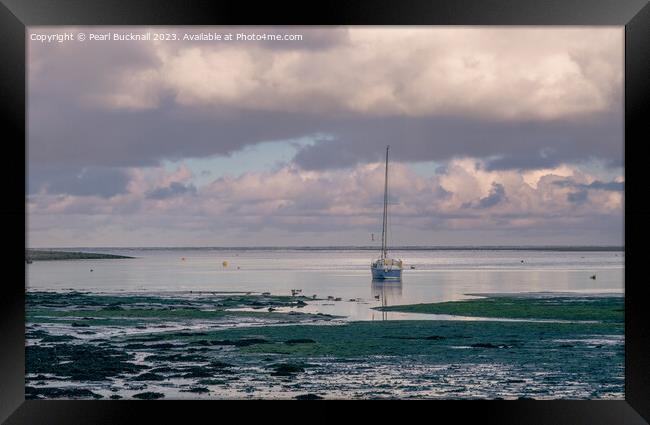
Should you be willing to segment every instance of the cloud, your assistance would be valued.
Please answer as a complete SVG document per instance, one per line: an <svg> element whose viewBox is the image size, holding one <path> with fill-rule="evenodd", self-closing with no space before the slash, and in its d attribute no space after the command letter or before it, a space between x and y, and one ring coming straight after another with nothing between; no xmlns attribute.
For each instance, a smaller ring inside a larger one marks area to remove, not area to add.
<svg viewBox="0 0 650 425"><path fill-rule="evenodd" d="M569 202L576 203L583 203L587 200L588 196L588 192L586 190L582 190L577 192L572 192L567 195L567 199Z"/></svg>
<svg viewBox="0 0 650 425"><path fill-rule="evenodd" d="M343 168L359 163L377 161L388 143L393 147L391 157L396 160L409 162L424 161L445 161L455 157L473 156L487 159L486 167L493 169L530 169L554 167L567 162L579 162L589 158L603 158L611 165L621 166L623 157L622 122L619 116L608 113L575 121L531 122L493 122L454 117L414 118L395 117L378 120L371 119L340 122L333 126L337 131L337 137L327 140L317 140L314 144L303 147L296 155L295 162L305 169Z"/></svg>
<svg viewBox="0 0 650 425"><path fill-rule="evenodd" d="M133 95L130 89L135 86L150 86L169 91L177 102L184 105L225 105L239 109L251 109L292 113L307 111L324 115L347 113L372 116L396 116L473 115L498 119L546 119L587 114L608 109L611 102L620 102L620 83L622 79L622 30L612 28L559 29L413 28L350 28L333 28L327 49L291 49L301 43L204 43L151 43L161 66L142 70L143 78L124 73L113 89L124 96ZM306 40L323 38L328 29L291 28L292 32L303 32ZM264 32L260 28L242 31Z"/></svg>
<svg viewBox="0 0 650 425"><path fill-rule="evenodd" d="M338 243L355 243L350 239L354 234L377 232L380 226L383 191L383 163L357 165L345 173L325 171L307 171L290 166L271 171L246 173L236 177L223 176L202 187L194 187L188 181L190 174L183 166L172 172L154 168L145 173L140 169L130 172L129 192L104 199L97 196L78 196L41 193L29 197L30 226L37 226L53 217L104 217L107 226L123 226L145 222L148 229L154 226L177 235L184 232L187 238L203 238L204 232L238 234L245 240L252 234L259 234L262 240L272 234L304 245L307 235L325 235L331 232L350 232ZM391 165L391 220L393 227L406 234L416 230L433 238L438 232L474 230L496 232L506 235L514 231L531 234L570 227L581 228L589 223L605 223L615 230L622 222L622 192L599 189L593 177L572 169L569 178L588 187L577 192L574 187L557 183L566 181L565 170L549 170L539 176L523 175L519 172L487 170L477 158L450 161L445 172L429 177L419 176L403 164ZM186 195L193 196L191 204L187 202ZM58 223L64 228L73 224Z"/></svg>
<svg viewBox="0 0 650 425"><path fill-rule="evenodd" d="M594 194L594 191L615 192L624 192L624 181L617 181L603 182L598 180L594 180L589 183L580 183L571 178L566 178L568 179L559 180L552 183L563 188L568 188L575 191L567 193L567 200L572 203L577 204L583 204L588 200L590 192Z"/></svg>
<svg viewBox="0 0 650 425"><path fill-rule="evenodd" d="M66 194L82 196L96 195L105 198L126 192L129 178L125 170L119 168L97 167L77 167L43 166L30 169L28 175L28 183L26 188L32 193L43 191L53 194Z"/></svg>
<svg viewBox="0 0 650 425"><path fill-rule="evenodd" d="M505 200L506 198L504 186L501 184L492 182L492 188L488 196L480 199L477 206L479 208L489 208Z"/></svg>
<svg viewBox="0 0 650 425"><path fill-rule="evenodd" d="M570 187L580 189L596 189L601 190L623 192L624 190L624 181L616 181L604 182L597 180L595 180L588 184L582 183L578 183L569 178L564 180L557 181L553 183L562 187Z"/></svg>
<svg viewBox="0 0 650 425"><path fill-rule="evenodd" d="M178 182L172 182L169 186L157 188L152 190L147 193L147 198L160 200L187 194L196 194L196 187L192 185L184 185Z"/></svg>
<svg viewBox="0 0 650 425"><path fill-rule="evenodd" d="M602 237L611 240L621 237L624 179L609 177L623 166L622 82L623 76L623 30L619 28L591 28L273 27L171 28L176 32L300 33L305 37L302 42L137 42L28 44L28 207L31 238L54 241L143 241L208 241L306 241L306 233L320 241L348 241L360 232L376 231L382 196L382 152L391 144L391 211L403 234L417 240L445 235L452 240L488 235L505 240L535 236L541 240ZM265 170L198 181L186 165L170 171L160 164L181 163L186 159L230 155L262 142L302 140L294 156ZM438 169L430 176L416 174L410 164L434 161ZM69 28L70 31L130 31L134 28ZM610 167L598 175L588 173L592 162ZM29 32L59 32L63 29L33 28Z"/></svg>
<svg viewBox="0 0 650 425"><path fill-rule="evenodd" d="M608 190L613 191L620 191L620 192L624 191L624 182L616 182L618 181L608 182L594 181L588 185L589 188L598 189Z"/></svg>
<svg viewBox="0 0 650 425"><path fill-rule="evenodd" d="M315 143L300 150L294 161L305 169L341 168L376 161L385 144L399 145L394 158L401 161L446 160L459 155L494 159L486 166L496 169L534 169L594 157L622 164L622 30L618 28L386 28L358 27L316 28L286 27L272 30L304 34L304 42L171 43L125 42L44 45L31 41L29 51L29 163L119 167L157 165L164 159L225 155L264 141L312 137ZM222 31L265 32L268 28L226 28Z"/></svg>

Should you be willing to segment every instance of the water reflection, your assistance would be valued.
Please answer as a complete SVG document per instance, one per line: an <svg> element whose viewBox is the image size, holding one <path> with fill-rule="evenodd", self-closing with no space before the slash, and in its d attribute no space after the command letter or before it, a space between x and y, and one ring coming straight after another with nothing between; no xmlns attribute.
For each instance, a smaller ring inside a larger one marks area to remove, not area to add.
<svg viewBox="0 0 650 425"><path fill-rule="evenodd" d="M402 292L402 281L396 281L372 280L371 287L371 294L375 299L386 300L388 305L394 304L397 301L401 300Z"/></svg>
<svg viewBox="0 0 650 425"><path fill-rule="evenodd" d="M402 284L401 280L397 281L373 280L371 284L371 294L374 299L380 301L382 307L400 304L402 297ZM382 320L386 320L388 312L382 311L381 316Z"/></svg>

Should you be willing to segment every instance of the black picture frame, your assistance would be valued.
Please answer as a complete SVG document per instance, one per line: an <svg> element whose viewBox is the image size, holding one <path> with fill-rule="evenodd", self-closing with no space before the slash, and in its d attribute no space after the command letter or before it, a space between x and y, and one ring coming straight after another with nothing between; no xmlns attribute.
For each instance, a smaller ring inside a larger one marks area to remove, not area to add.
<svg viewBox="0 0 650 425"><path fill-rule="evenodd" d="M644 145L647 141L650 49L650 7L645 0L458 0L430 1L423 0L395 1L390 0L331 2L250 2L229 0L209 1L167 1L143 0L122 1L56 0L0 0L0 101L3 123L5 159L0 171L4 184L5 200L0 208L5 225L5 277L0 296L0 419L8 424L105 423L141 422L156 418L192 420L198 415L205 415L213 421L226 418L225 411L234 419L257 417L287 420L296 407L266 402L262 410L220 401L155 401L58 401L25 400L24 339L25 288L24 249L26 224L25 193L18 182L26 173L25 28L37 25L257 25L353 25L604 25L625 26L625 250L625 401L524 400L512 401L436 401L434 405L420 403L405 409L390 409L399 414L418 412L426 418L458 422L476 419L486 423L557 424L642 424L650 421L650 336L647 282L643 280L644 252L650 227L650 209L644 203ZM344 415L338 408L311 406L310 410L321 419L336 419ZM370 405L360 409L366 421L384 417L388 409ZM308 414L299 420L312 420Z"/></svg>

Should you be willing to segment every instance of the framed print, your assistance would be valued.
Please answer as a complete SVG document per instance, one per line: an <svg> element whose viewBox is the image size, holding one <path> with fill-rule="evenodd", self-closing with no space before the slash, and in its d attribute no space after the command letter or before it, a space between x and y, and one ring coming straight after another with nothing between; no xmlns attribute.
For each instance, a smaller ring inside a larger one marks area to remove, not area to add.
<svg viewBox="0 0 650 425"><path fill-rule="evenodd" d="M108 423L145 420L154 412L177 415L180 400L194 414L243 408L232 401L347 400L424 400L464 421L472 410L493 423L645 423L648 419L648 342L642 262L647 224L641 171L647 118L648 6L643 2L411 2L403 5L381 2L289 7L291 13L271 5L252 8L233 3L5 2L2 7L3 109L8 120L7 202L9 274L3 298L2 419L10 423ZM278 403L268 404L267 416L287 410ZM25 191L13 183L22 172Z"/></svg>

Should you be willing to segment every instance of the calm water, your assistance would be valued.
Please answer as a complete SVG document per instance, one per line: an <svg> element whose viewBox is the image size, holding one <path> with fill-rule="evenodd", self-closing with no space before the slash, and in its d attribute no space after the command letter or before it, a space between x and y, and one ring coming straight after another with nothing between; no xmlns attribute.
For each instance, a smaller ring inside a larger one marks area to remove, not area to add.
<svg viewBox="0 0 650 425"><path fill-rule="evenodd" d="M89 252L101 252L138 257L134 259L101 260L37 261L27 266L27 290L70 290L119 293L146 292L155 293L201 291L269 292L275 295L290 295L292 289L302 290L302 296L337 297L342 301L312 301L303 311L341 315L351 320L378 320L382 313L369 309L376 306L446 301L465 299L476 293L563 292L592 293L624 293L624 251L436 250L415 250L393 251L392 256L403 259L406 265L401 284L384 284L371 282L369 266L377 252L362 250L312 250L180 249L84 249ZM389 312L387 319L426 318L420 315ZM228 262L227 268L222 265L223 260ZM428 318L445 318L432 315Z"/></svg>

